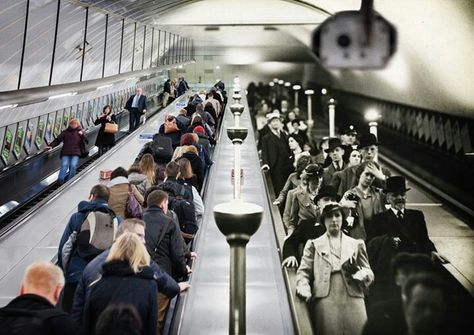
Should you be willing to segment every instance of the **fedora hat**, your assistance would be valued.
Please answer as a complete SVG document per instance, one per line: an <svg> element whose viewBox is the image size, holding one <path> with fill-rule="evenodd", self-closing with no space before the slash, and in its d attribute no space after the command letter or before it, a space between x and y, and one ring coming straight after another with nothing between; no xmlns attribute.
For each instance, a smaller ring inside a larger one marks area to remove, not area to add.
<svg viewBox="0 0 474 335"><path fill-rule="evenodd" d="M379 146L378 145L380 144L377 140L376 136L374 134L370 133L366 133L366 134L361 135L360 140L360 144L358 145L358 149L359 149L373 145Z"/></svg>
<svg viewBox="0 0 474 335"><path fill-rule="evenodd" d="M386 193L390 192L393 193L403 193L409 190L410 190L410 188L406 188L406 181L405 177L401 176L394 176L386 179L386 186L383 191Z"/></svg>
<svg viewBox="0 0 474 335"><path fill-rule="evenodd" d="M314 199L314 203L317 204L317 203L321 198L326 197L330 197L335 199L335 201L339 202L341 198L341 196L337 193L336 188L330 185L328 185L326 186L321 187L318 193Z"/></svg>
<svg viewBox="0 0 474 335"><path fill-rule="evenodd" d="M323 150L327 153L328 153L334 150L334 149L338 147L343 148L341 140L338 138L330 138L328 144L328 149Z"/></svg>
<svg viewBox="0 0 474 335"><path fill-rule="evenodd" d="M341 206L339 203L335 202L331 203L330 203L325 206L324 207L320 216L320 220L319 221L323 224L324 224L325 218L330 214L337 211L341 212L341 213L343 217L343 222L345 221L348 216L350 212L350 209L346 207Z"/></svg>

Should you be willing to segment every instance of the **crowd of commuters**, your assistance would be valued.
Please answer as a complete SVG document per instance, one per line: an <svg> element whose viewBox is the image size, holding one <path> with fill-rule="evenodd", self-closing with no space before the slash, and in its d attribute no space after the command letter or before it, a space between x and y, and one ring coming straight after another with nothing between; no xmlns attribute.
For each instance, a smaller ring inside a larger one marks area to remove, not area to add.
<svg viewBox="0 0 474 335"><path fill-rule="evenodd" d="M439 273L439 264L448 261L439 254L429 238L424 216L421 211L405 208L408 190L404 176L391 176L390 171L378 162L378 139L370 132L359 134L353 124L341 125L338 137L322 137L316 146L316 138L310 136L305 121L299 117L299 109L288 110L286 104L281 104L286 110L271 109L272 101L265 101L266 95L258 95L250 109L255 117L254 124L257 128L262 170L267 171L271 180L275 198L272 203L279 207L286 233L282 249L282 266L296 270L296 294L307 303L315 334L445 334L449 323L446 317L446 292Z"/></svg>
<svg viewBox="0 0 474 335"><path fill-rule="evenodd" d="M180 118L165 114L165 122L150 142L144 145L133 164L127 168L117 166L112 172L110 178L92 187L87 200L80 201L76 211L65 224L65 228L59 243L57 266L46 262L33 263L26 271L19 297L0 310L1 333L19 334L161 334L171 298L191 288L187 280L193 260L197 255L192 249L192 243L204 211L204 205L200 194L207 169L212 163L210 152L225 105L226 95L220 88L213 87L207 94L196 94L190 98L188 108L180 112ZM69 148L87 140L76 119L72 119L69 126L50 147L64 141L60 177L64 178L67 168L74 176L75 157L80 155ZM143 92L138 88L127 102L131 117L131 131L138 126L140 116L146 109ZM110 106L105 106L95 124L101 124L101 138L98 143L104 152L113 145L104 132L105 124L115 122ZM181 77L178 94L184 94L190 88ZM212 103L205 109L206 103Z"/></svg>

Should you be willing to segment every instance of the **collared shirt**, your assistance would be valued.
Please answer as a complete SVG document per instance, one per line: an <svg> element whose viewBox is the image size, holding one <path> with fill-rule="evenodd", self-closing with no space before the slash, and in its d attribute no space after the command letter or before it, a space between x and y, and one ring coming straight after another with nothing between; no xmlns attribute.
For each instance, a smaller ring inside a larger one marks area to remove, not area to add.
<svg viewBox="0 0 474 335"><path fill-rule="evenodd" d="M132 102L132 106L130 107L134 108L138 108L138 102L140 98L140 95L135 95Z"/></svg>
<svg viewBox="0 0 474 335"><path fill-rule="evenodd" d="M401 211L402 215L403 218L404 216L404 208L400 210L396 209L392 207L390 208L393 212L394 214L398 219L398 212Z"/></svg>

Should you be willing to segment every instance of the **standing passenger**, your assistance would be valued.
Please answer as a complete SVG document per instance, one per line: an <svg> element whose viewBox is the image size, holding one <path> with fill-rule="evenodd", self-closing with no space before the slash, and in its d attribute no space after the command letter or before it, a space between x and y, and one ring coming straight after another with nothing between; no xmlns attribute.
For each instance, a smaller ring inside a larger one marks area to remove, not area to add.
<svg viewBox="0 0 474 335"><path fill-rule="evenodd" d="M150 256L143 244L135 233L126 232L117 239L112 246L106 260L102 268L102 278L91 286L90 293L86 298L84 314L84 328L88 334L94 334L94 330L100 315L107 307L110 303L124 303L129 304L136 308L143 327L141 335L156 335L157 329L157 287L154 278L154 273L150 266Z"/></svg>
<svg viewBox="0 0 474 335"><path fill-rule="evenodd" d="M116 116L112 113L112 109L110 105L103 106L102 114L95 120L94 125L101 125L97 137L95 145L99 148L99 155L101 155L107 151L115 145L115 133L109 133L105 132L105 127L107 123L117 123Z"/></svg>
<svg viewBox="0 0 474 335"><path fill-rule="evenodd" d="M60 153L61 161L61 166L58 178L58 183L64 183L67 171L69 170L68 180L75 176L78 162L81 155L81 141L88 143L87 136L80 126L79 119L74 118L69 121L69 127L60 133L57 138L46 147L47 151L63 142L63 146Z"/></svg>
<svg viewBox="0 0 474 335"><path fill-rule="evenodd" d="M171 92L171 83L170 79L167 79L164 84L163 93L163 99L162 104L164 109L168 104L168 102Z"/></svg>
<svg viewBox="0 0 474 335"><path fill-rule="evenodd" d="M133 132L136 128L137 129L140 123L140 119L142 115L146 113L147 107L147 96L143 95L142 88L136 88L135 94L131 96L126 103L125 107L129 112L129 132Z"/></svg>
<svg viewBox="0 0 474 335"><path fill-rule="evenodd" d="M375 179L375 172L380 172L379 165L372 161L366 161L357 166L356 173L356 177L358 180L357 186L347 191L343 196L342 200L347 207L351 207L352 215L351 215L353 219L349 221L349 235L354 238L366 240L368 227L371 227L371 221L375 215L384 211L385 209L385 197L380 190L372 185Z"/></svg>
<svg viewBox="0 0 474 335"><path fill-rule="evenodd" d="M76 238L73 236L78 236L82 226L90 212L100 212L110 215L110 220L113 224L115 216L114 212L108 207L107 202L109 199L110 193L107 187L99 184L92 187L88 201L81 201L78 205L78 211L72 215L64 231L59 244L58 253L58 264L63 270L66 281L62 298L62 309L69 313L72 307L74 294L77 286L81 278L83 270L92 259L86 255L80 254L77 249L77 241L73 243L76 244L72 250L67 250L64 246Z"/></svg>
<svg viewBox="0 0 474 335"><path fill-rule="evenodd" d="M268 116L269 130L270 130L262 139L262 170L268 170L271 178L275 195L279 194L283 187L289 175L293 170L293 163L291 159L292 154L288 144L288 140L286 134L281 129L282 125L278 113L273 112Z"/></svg>
<svg viewBox="0 0 474 335"><path fill-rule="evenodd" d="M345 216L344 209L338 204L329 204L324 207L320 220L326 225L327 233L317 239L308 241L305 247L301 264L297 271L297 294L307 302L315 300L313 313L314 317L313 321L318 335L331 335L335 334L360 335L367 318L364 300L364 292L374 279L368 260L364 241L354 239L342 233L341 229Z"/></svg>
<svg viewBox="0 0 474 335"><path fill-rule="evenodd" d="M82 334L80 327L74 321L72 317L60 310L55 308L64 285L64 277L60 268L48 262L37 262L30 265L26 270L20 289L20 295L14 299L5 307L0 309L0 320L1 328L0 333L14 335L18 334L25 335L55 335L66 334L71 335Z"/></svg>

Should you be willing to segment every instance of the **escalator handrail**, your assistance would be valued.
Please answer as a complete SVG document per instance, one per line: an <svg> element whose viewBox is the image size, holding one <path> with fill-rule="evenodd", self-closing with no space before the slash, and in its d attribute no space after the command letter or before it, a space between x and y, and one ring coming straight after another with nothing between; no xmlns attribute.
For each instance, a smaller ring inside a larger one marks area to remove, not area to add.
<svg viewBox="0 0 474 335"><path fill-rule="evenodd" d="M300 335L314 334L311 318L307 304L296 295L296 269L282 267L283 275L287 289L287 295L293 321L295 334ZM265 186L266 198L267 198L275 235L279 252L281 258L282 254L283 245L286 235L284 226L278 207L272 203L274 198L275 200L273 185L268 171L261 171Z"/></svg>

